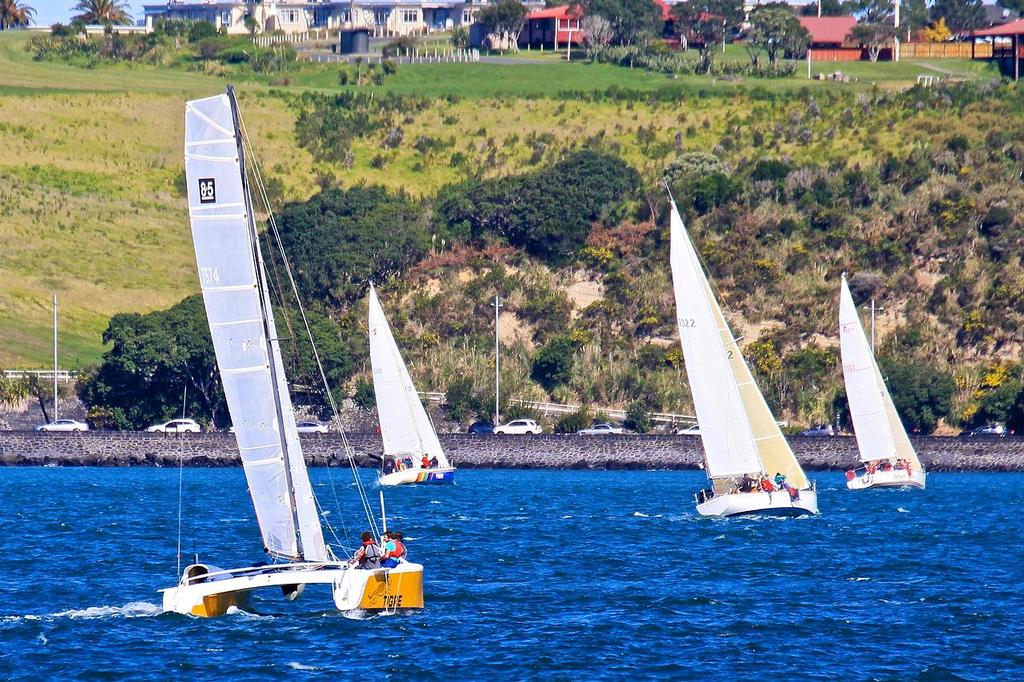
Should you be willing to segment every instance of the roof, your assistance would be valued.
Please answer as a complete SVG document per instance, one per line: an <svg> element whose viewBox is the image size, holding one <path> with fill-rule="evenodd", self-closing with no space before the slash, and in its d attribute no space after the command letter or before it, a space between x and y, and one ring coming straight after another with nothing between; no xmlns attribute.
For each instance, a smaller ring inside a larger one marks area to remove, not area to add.
<svg viewBox="0 0 1024 682"><path fill-rule="evenodd" d="M528 19L561 19L578 18L579 15L573 11L575 9L567 5L561 5L533 12L528 15Z"/></svg>
<svg viewBox="0 0 1024 682"><path fill-rule="evenodd" d="M810 33L812 43L842 43L846 41L857 22L856 18L852 16L824 17L812 17L798 16L801 25Z"/></svg>
<svg viewBox="0 0 1024 682"><path fill-rule="evenodd" d="M1024 20L1021 19L1005 24L986 29L974 31L969 34L975 37L992 36L1007 36L1024 34Z"/></svg>

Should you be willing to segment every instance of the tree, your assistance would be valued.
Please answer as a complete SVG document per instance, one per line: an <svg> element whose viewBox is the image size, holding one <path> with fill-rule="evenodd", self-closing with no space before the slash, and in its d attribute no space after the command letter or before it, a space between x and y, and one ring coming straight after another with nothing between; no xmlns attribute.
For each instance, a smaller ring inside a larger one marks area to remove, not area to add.
<svg viewBox="0 0 1024 682"><path fill-rule="evenodd" d="M801 24L788 6L767 5L756 8L751 14L750 19L751 26L747 39L748 45L754 45L758 51L763 49L766 53L770 64L775 64L780 51L796 54L802 53L810 43L810 34ZM756 55L752 55L752 63L757 64Z"/></svg>
<svg viewBox="0 0 1024 682"><path fill-rule="evenodd" d="M1019 402L1020 395L1024 395L1024 383L1016 379L1012 379L995 388L985 392L979 403L978 409L971 420L971 425L976 426L994 422L1007 423L1013 421L1015 404Z"/></svg>
<svg viewBox="0 0 1024 682"><path fill-rule="evenodd" d="M649 39L659 34L662 23L661 7L651 0L579 0L571 6L578 8L584 17L601 17L610 23L613 34L613 42L620 45L631 45L644 44Z"/></svg>
<svg viewBox="0 0 1024 682"><path fill-rule="evenodd" d="M28 397L28 391L27 382L22 379L9 378L5 376L2 370L0 370L0 407L12 407Z"/></svg>
<svg viewBox="0 0 1024 682"><path fill-rule="evenodd" d="M925 0L901 0L900 21L900 30L905 32L907 43L911 40L913 30L914 31L920 30L927 26L930 20L928 8Z"/></svg>
<svg viewBox="0 0 1024 682"><path fill-rule="evenodd" d="M641 400L636 400L627 405L625 418L623 422L623 426L638 433L646 433L650 431L652 427L652 420L646 404Z"/></svg>
<svg viewBox="0 0 1024 682"><path fill-rule="evenodd" d="M931 8L931 18L935 21L942 18L948 26L950 31L955 35L960 35L982 26L985 19L985 11L982 0L936 0Z"/></svg>
<svg viewBox="0 0 1024 682"><path fill-rule="evenodd" d="M925 41L938 43L948 41L952 39L952 34L947 25L944 17L940 17L937 21L923 30L922 35Z"/></svg>
<svg viewBox="0 0 1024 682"><path fill-rule="evenodd" d="M574 361L575 347L572 341L566 336L560 336L553 339L535 353L532 365L531 377L549 391L570 381Z"/></svg>
<svg viewBox="0 0 1024 682"><path fill-rule="evenodd" d="M33 18L36 12L34 8L17 0L0 0L0 30L5 30L13 28L23 28L28 26L33 23Z"/></svg>
<svg viewBox="0 0 1024 682"><path fill-rule="evenodd" d="M464 26L457 26L452 31L450 37L450 41L453 46L458 49L467 49L470 45L470 37L469 30Z"/></svg>
<svg viewBox="0 0 1024 682"><path fill-rule="evenodd" d="M882 48L892 42L896 34L896 30L891 23L859 23L853 27L851 34L853 38L867 47L871 62L876 62Z"/></svg>
<svg viewBox="0 0 1024 682"><path fill-rule="evenodd" d="M287 204L281 213L278 223L285 252L296 266L296 280L304 300L313 300L327 306L340 306L351 302L362 296L369 282L381 282L399 274L426 254L429 243L425 213L422 207L405 196L392 194L380 186L356 186L347 190L329 189L313 196L309 201Z"/></svg>
<svg viewBox="0 0 1024 682"><path fill-rule="evenodd" d="M588 58L592 61L609 46L614 38L614 30L610 21L603 17L594 15L584 17L581 22L581 28L585 37L588 54Z"/></svg>
<svg viewBox="0 0 1024 682"><path fill-rule="evenodd" d="M249 32L250 36L254 36L259 28L259 22L250 14L245 14L243 17L243 25L248 32Z"/></svg>
<svg viewBox="0 0 1024 682"><path fill-rule="evenodd" d="M114 24L123 25L132 23L132 18L129 11L128 5L120 0L79 0L72 10L81 12L72 19L80 20L86 24Z"/></svg>
<svg viewBox="0 0 1024 682"><path fill-rule="evenodd" d="M672 8L677 33L695 38L702 43L701 52L702 67L710 75L716 44L723 44L730 32L739 28L744 19L742 0L689 0L685 2L676 3Z"/></svg>
<svg viewBox="0 0 1024 682"><path fill-rule="evenodd" d="M517 0L499 0L496 4L486 6L477 13L476 20L482 27L486 35L491 36L491 46L502 50L507 49L518 50L517 44L519 36L526 22L527 11L524 5Z"/></svg>
<svg viewBox="0 0 1024 682"><path fill-rule="evenodd" d="M925 434L933 432L937 426L938 420L948 415L951 407L951 400L956 388L954 381L951 376L923 362L912 360L902 360L890 357L884 357L879 361L894 404L904 426L911 432Z"/></svg>
<svg viewBox="0 0 1024 682"><path fill-rule="evenodd" d="M850 14L851 10L849 2L844 2L841 0L820 0L806 3L801 7L800 12L802 16L818 16L819 3L821 9L820 16L844 16Z"/></svg>

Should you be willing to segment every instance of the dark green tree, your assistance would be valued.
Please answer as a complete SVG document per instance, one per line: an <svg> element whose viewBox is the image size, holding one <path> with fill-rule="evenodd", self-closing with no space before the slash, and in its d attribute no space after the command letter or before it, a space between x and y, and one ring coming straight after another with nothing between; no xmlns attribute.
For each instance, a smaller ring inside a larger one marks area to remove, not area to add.
<svg viewBox="0 0 1024 682"><path fill-rule="evenodd" d="M641 45L660 34L663 23L661 7L651 0L584 0L573 5L579 7L584 16L597 16L606 19L611 25L613 32L613 43L621 45Z"/></svg>
<svg viewBox="0 0 1024 682"><path fill-rule="evenodd" d="M314 196L308 202L287 204L279 219L282 242L291 261L297 265L295 272L298 285L304 300L313 300L331 307L345 305L362 296L369 281L381 282L398 275L425 255L429 245L425 210L406 196L392 194L380 186L357 186L347 190L329 189Z"/></svg>
<svg viewBox="0 0 1024 682"><path fill-rule="evenodd" d="M801 16L818 16L819 1L821 8L821 16L844 16L852 13L851 3L840 0L821 0L813 2L809 2L803 5L800 9Z"/></svg>
<svg viewBox="0 0 1024 682"><path fill-rule="evenodd" d="M861 43L868 49L869 58L873 62L877 61L882 48L891 44L896 34L896 30L891 22L864 22L856 24L851 31L852 38Z"/></svg>
<svg viewBox="0 0 1024 682"><path fill-rule="evenodd" d="M921 30L930 23L929 9L925 0L901 0L900 25L900 31L904 36L906 41L910 41L913 32Z"/></svg>
<svg viewBox="0 0 1024 682"><path fill-rule="evenodd" d="M491 46L501 49L517 49L517 41L526 21L527 11L524 5L518 0L500 0L496 3L486 5L477 13L475 18L476 22L482 26L486 35L495 36L497 40L497 44Z"/></svg>
<svg viewBox="0 0 1024 682"><path fill-rule="evenodd" d="M549 391L559 386L569 383L574 362L575 346L567 336L560 336L553 339L535 353L532 365L531 377Z"/></svg>
<svg viewBox="0 0 1024 682"><path fill-rule="evenodd" d="M924 434L932 433L937 426L938 420L948 415L951 407L951 399L956 389L954 381L950 375L932 366L916 360L902 360L884 356L879 362L894 404L904 425L910 432Z"/></svg>
<svg viewBox="0 0 1024 682"><path fill-rule="evenodd" d="M936 21L940 18L944 18L947 25L954 35L959 35L980 27L983 23L985 18L985 11L982 0L935 0L931 7L931 20Z"/></svg>
<svg viewBox="0 0 1024 682"><path fill-rule="evenodd" d="M626 414L623 423L624 427L638 433L646 433L650 431L652 427L652 422L651 415L645 403L641 400L637 400L627 404Z"/></svg>
<svg viewBox="0 0 1024 682"><path fill-rule="evenodd" d="M789 6L777 4L758 6L750 15L750 28L747 38L748 52L752 46L757 52L751 54L753 64L757 65L757 55L762 49L766 53L769 63L775 64L780 53L802 54L810 43L810 35L797 18Z"/></svg>
<svg viewBox="0 0 1024 682"><path fill-rule="evenodd" d="M675 29L678 34L701 43L700 52L703 66L706 72L710 74L716 47L724 42L726 37L739 28L744 19L742 0L689 0L674 4L671 11L675 21Z"/></svg>
<svg viewBox="0 0 1024 682"><path fill-rule="evenodd" d="M971 421L971 426L976 426L994 422L1008 423L1013 420L1015 406L1024 392L1024 384L1019 380L1010 380L998 387L986 392L981 398L978 410Z"/></svg>

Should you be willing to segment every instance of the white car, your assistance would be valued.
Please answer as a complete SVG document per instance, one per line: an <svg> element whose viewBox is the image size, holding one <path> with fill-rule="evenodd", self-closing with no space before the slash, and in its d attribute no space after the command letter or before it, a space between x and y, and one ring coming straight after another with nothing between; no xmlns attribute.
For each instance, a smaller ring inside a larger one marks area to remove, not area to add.
<svg viewBox="0 0 1024 682"><path fill-rule="evenodd" d="M609 423L599 423L585 429L579 430L576 433L580 435L592 435L615 434L623 434L623 427L617 427Z"/></svg>
<svg viewBox="0 0 1024 682"><path fill-rule="evenodd" d="M301 434L307 434L311 433L324 434L328 433L328 429L326 425L317 422L309 421L296 422L297 432Z"/></svg>
<svg viewBox="0 0 1024 682"><path fill-rule="evenodd" d="M700 431L699 426L695 424L688 427L683 427L677 428L674 432L675 435L700 435Z"/></svg>
<svg viewBox="0 0 1024 682"><path fill-rule="evenodd" d="M154 425L145 430L150 433L200 433L201 429L200 425L192 419L175 419L162 424Z"/></svg>
<svg viewBox="0 0 1024 682"><path fill-rule="evenodd" d="M47 424L35 427L35 431L50 432L83 432L89 430L89 425L83 422L71 419L60 419Z"/></svg>
<svg viewBox="0 0 1024 682"><path fill-rule="evenodd" d="M509 422L506 424L495 427L493 432L496 434L510 435L541 434L543 431L542 427L533 419L518 419Z"/></svg>

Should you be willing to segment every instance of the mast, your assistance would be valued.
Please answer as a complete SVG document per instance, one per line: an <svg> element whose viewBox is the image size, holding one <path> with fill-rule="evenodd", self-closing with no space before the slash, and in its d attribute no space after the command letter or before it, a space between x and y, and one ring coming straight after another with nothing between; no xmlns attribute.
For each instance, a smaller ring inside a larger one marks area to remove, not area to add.
<svg viewBox="0 0 1024 682"><path fill-rule="evenodd" d="M499 310L503 306L500 301L500 297L496 294L493 306L495 309L495 342L494 346L495 368L495 396L494 419L494 426L496 427L500 425L499 416L500 406L499 397L500 378L499 367Z"/></svg>
<svg viewBox="0 0 1024 682"><path fill-rule="evenodd" d="M272 395L279 427L277 431L281 446L284 462L284 472L292 519L294 523L298 560L304 559L304 554L300 520L298 516L295 490L289 455L289 445L284 428L285 420L278 388L281 379L278 375L274 360L275 352L278 342L274 326L270 324L268 311L272 310L264 263L261 252L247 176L243 137L240 125L236 98L233 86L228 86L227 91L237 143L237 149L247 224L251 246L256 264L256 276L262 311L262 321L270 374L273 388Z"/></svg>
<svg viewBox="0 0 1024 682"><path fill-rule="evenodd" d="M53 344L53 391L54 395L53 416L53 421L57 421L58 417L58 380L57 376L58 370L58 306L56 293L53 296L53 327L54 331Z"/></svg>

